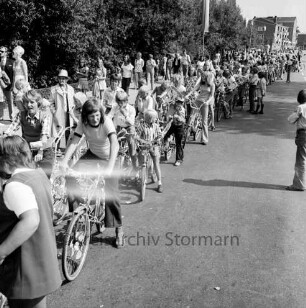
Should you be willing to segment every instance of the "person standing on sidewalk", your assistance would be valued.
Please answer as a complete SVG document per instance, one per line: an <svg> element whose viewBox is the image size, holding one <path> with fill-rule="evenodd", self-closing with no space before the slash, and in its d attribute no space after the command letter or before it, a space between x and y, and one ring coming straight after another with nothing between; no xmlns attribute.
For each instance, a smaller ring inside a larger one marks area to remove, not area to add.
<svg viewBox="0 0 306 308"><path fill-rule="evenodd" d="M138 89L140 88L139 81L141 80L143 73L144 61L141 57L142 55L139 51L137 54L137 58L135 60L134 70L135 74L135 88Z"/></svg>
<svg viewBox="0 0 306 308"><path fill-rule="evenodd" d="M182 70L184 78L188 78L188 74L189 68L191 64L191 60L189 54L188 56L187 52L185 48L183 51L182 57L181 55L181 60Z"/></svg>
<svg viewBox="0 0 306 308"><path fill-rule="evenodd" d="M131 63L129 55L125 55L124 57L124 61L121 67L122 79L122 88L129 96L129 89L133 74L133 70L134 66Z"/></svg>
<svg viewBox="0 0 306 308"><path fill-rule="evenodd" d="M293 191L304 191L306 188L305 178L306 160L306 89L299 91L297 98L299 105L294 113L291 114L288 118L289 123L296 124L297 130L296 132L295 143L297 147L296 155L295 168L295 172L292 185L286 187L286 190Z"/></svg>
<svg viewBox="0 0 306 308"><path fill-rule="evenodd" d="M293 63L290 57L289 56L288 54L287 59L286 68L287 74L287 78L286 82L289 83L291 82L290 77L292 67L292 63Z"/></svg>
<svg viewBox="0 0 306 308"><path fill-rule="evenodd" d="M149 84L149 80L150 78L151 90L153 90L154 86L154 72L157 65L154 59L152 54L149 54L149 60L147 60L146 65L146 79L148 86Z"/></svg>
<svg viewBox="0 0 306 308"><path fill-rule="evenodd" d="M250 86L249 91L249 96L250 108L248 111L248 112L253 113L255 113L255 100L257 85L259 81L258 73L258 69L255 67L254 66L251 70L251 73L249 79Z"/></svg>
<svg viewBox="0 0 306 308"><path fill-rule="evenodd" d="M12 108L13 96L12 97L13 81L14 73L13 66L14 62L13 60L8 58L7 55L7 48L3 46L1 47L0 48L1 68L5 73L6 73L10 81L10 83L3 89L3 93L6 99L7 104L8 106L9 116L10 120L12 120L13 106Z"/></svg>

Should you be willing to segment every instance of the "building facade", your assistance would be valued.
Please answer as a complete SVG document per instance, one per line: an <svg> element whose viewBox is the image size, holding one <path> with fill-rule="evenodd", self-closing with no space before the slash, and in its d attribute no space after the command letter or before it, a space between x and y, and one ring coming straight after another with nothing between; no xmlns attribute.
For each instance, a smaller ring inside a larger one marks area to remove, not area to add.
<svg viewBox="0 0 306 308"><path fill-rule="evenodd" d="M303 33L299 33L297 37L297 47L302 48L300 49L306 50L306 33L302 34Z"/></svg>
<svg viewBox="0 0 306 308"><path fill-rule="evenodd" d="M252 47L254 47L274 51L283 50L281 49L287 48L288 43L289 31L288 27L279 24L275 22L275 19L260 17L254 17L251 24L251 30L254 38L252 43Z"/></svg>
<svg viewBox="0 0 306 308"><path fill-rule="evenodd" d="M268 16L270 17L254 17L252 21L252 31L256 33L255 38L253 42L254 47L269 49L275 51L291 48L295 48L297 41L297 21L296 17L281 17L273 16L275 17Z"/></svg>
<svg viewBox="0 0 306 308"><path fill-rule="evenodd" d="M280 25L288 27L288 31L289 33L288 39L290 42L290 47L293 48L296 46L297 42L297 18L295 17L276 17L276 23L278 23Z"/></svg>

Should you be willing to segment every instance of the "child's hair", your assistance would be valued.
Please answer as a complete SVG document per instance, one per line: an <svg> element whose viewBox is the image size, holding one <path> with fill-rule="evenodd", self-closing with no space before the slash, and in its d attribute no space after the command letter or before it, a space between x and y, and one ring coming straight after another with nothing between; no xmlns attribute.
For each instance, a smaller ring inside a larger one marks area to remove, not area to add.
<svg viewBox="0 0 306 308"><path fill-rule="evenodd" d="M51 105L51 103L46 99L42 98L42 100L40 106L40 110L45 111L49 110Z"/></svg>
<svg viewBox="0 0 306 308"><path fill-rule="evenodd" d="M260 79L265 77L265 73L264 72L260 72L259 71L258 76Z"/></svg>
<svg viewBox="0 0 306 308"><path fill-rule="evenodd" d="M33 89L28 91L23 95L22 101L23 99L23 104L25 104L30 101L33 100L37 102L39 109L41 105L43 99L40 93Z"/></svg>
<svg viewBox="0 0 306 308"><path fill-rule="evenodd" d="M24 53L25 52L24 48L18 45L19 46L16 46L13 50L13 52L15 52L21 57Z"/></svg>
<svg viewBox="0 0 306 308"><path fill-rule="evenodd" d="M81 107L81 105L82 107L87 100L87 97L85 93L81 92L77 92L76 94L75 92L74 98L75 104Z"/></svg>
<svg viewBox="0 0 306 308"><path fill-rule="evenodd" d="M140 87L141 87L147 84L146 80L144 79L140 79L139 82L138 82Z"/></svg>
<svg viewBox="0 0 306 308"><path fill-rule="evenodd" d="M20 90L25 89L28 87L28 82L24 79L20 78L22 79L18 79L15 83L15 85L16 89L20 91Z"/></svg>
<svg viewBox="0 0 306 308"><path fill-rule="evenodd" d="M158 118L158 113L153 109L149 109L144 112L144 118L145 122L150 123L151 123L157 120Z"/></svg>
<svg viewBox="0 0 306 308"><path fill-rule="evenodd" d="M148 94L150 90L149 89L148 87L144 85L145 86L140 87L139 92L138 92L140 96L143 96Z"/></svg>
<svg viewBox="0 0 306 308"><path fill-rule="evenodd" d="M102 71L100 68L97 68L96 71L96 76L98 76L102 75L103 72Z"/></svg>
<svg viewBox="0 0 306 308"><path fill-rule="evenodd" d="M299 104L303 104L306 103L306 89L302 90L298 93L297 100Z"/></svg>

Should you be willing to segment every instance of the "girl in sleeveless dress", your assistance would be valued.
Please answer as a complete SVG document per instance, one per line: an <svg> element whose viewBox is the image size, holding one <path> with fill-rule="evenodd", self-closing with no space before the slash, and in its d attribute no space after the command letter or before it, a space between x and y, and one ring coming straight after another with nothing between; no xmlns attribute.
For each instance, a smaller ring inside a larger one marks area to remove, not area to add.
<svg viewBox="0 0 306 308"><path fill-rule="evenodd" d="M215 87L214 78L212 73L207 71L202 71L200 77L199 77L195 86L191 91L191 92L186 95L185 100L196 91L200 92L196 99L195 104L199 110L201 114L202 120L202 144L205 145L209 142L208 133L208 118L209 106L214 104L214 99ZM208 68L206 64L204 66L204 70ZM194 108L191 113L196 112ZM190 117L191 119L192 113Z"/></svg>
<svg viewBox="0 0 306 308"><path fill-rule="evenodd" d="M13 64L13 93L17 93L17 90L15 86L16 81L20 79L24 79L27 83L28 81L28 70L26 62L22 57L24 53L24 49L20 46L16 46L13 50L13 57L15 60Z"/></svg>

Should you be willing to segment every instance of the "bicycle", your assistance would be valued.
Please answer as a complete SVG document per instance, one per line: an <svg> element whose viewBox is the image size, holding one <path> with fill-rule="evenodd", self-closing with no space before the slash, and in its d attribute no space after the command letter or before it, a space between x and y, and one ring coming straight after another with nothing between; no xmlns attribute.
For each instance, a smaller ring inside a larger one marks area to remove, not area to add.
<svg viewBox="0 0 306 308"><path fill-rule="evenodd" d="M131 176L133 169L131 157L130 158L128 143L126 137L131 134L126 131L125 129L122 129L118 132L117 136L119 145L119 149L117 158L118 166L120 170L122 173L122 178L127 178Z"/></svg>
<svg viewBox="0 0 306 308"><path fill-rule="evenodd" d="M145 197L146 190L146 186L150 177L153 182L156 182L156 176L154 168L154 164L153 161L151 157L150 151L151 147L159 142L156 140L152 142L146 141L138 140L138 149L140 150L140 154L143 158L143 160L140 166L139 165L139 170L140 192L140 197L141 201L144 201Z"/></svg>
<svg viewBox="0 0 306 308"><path fill-rule="evenodd" d="M60 165L60 161L63 156L62 151L58 148L60 141L67 131L73 129L70 127L65 128L61 126L56 136L53 140L51 147L54 154L53 167L51 173L50 179L51 185L51 191L53 202L53 222L54 226L59 225L63 221L69 210L67 190L66 187L66 180L65 176L61 171L59 165ZM81 140L78 147L73 156L71 162L71 167L75 164L84 153L85 148L82 140Z"/></svg>
<svg viewBox="0 0 306 308"><path fill-rule="evenodd" d="M58 132L51 145L54 156L53 167L51 173L50 179L51 185L51 191L53 202L53 225L55 226L59 224L63 221L69 210L68 200L66 186L66 181L65 177L60 170L59 164L59 159L62 158L62 152L58 149L59 143L62 138L70 127L65 128L61 127Z"/></svg>
<svg viewBox="0 0 306 308"><path fill-rule="evenodd" d="M99 171L95 176L89 174L85 174L69 169L67 175L74 177L81 188L81 197L83 200L79 205L74 212L74 215L68 226L64 241L62 257L62 268L65 278L69 281L74 281L80 273L84 265L89 248L92 227L94 223L97 228L98 232L102 232L103 222L105 215L105 183L104 178Z"/></svg>
<svg viewBox="0 0 306 308"><path fill-rule="evenodd" d="M226 109L225 105L228 104L225 100L225 95L224 91L216 91L215 102L215 119L219 122L221 121L222 115L223 113L225 118L228 118L228 112Z"/></svg>
<svg viewBox="0 0 306 308"><path fill-rule="evenodd" d="M161 144L161 154L164 154L164 157L165 161L171 160L170 159L171 157L174 152L176 147L175 142L174 136L172 134L165 143L164 140ZM172 116L169 121L165 123L162 123L163 128L164 127L161 134L161 141L169 130L172 124Z"/></svg>
<svg viewBox="0 0 306 308"><path fill-rule="evenodd" d="M186 125L185 130L184 137L182 141L183 147L184 148L187 141L190 137L191 133L193 133L194 137L194 141L197 141L201 135L202 129L202 117L200 113L200 110L203 105L202 103L199 108L197 105L195 105L193 101L190 101L190 106L192 109L191 115L190 115L188 124Z"/></svg>

